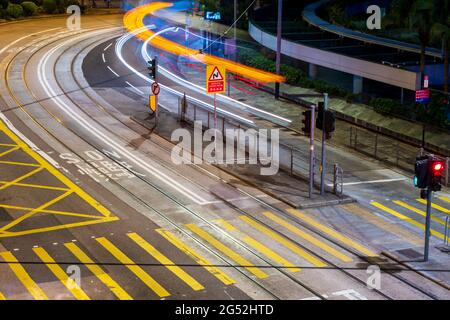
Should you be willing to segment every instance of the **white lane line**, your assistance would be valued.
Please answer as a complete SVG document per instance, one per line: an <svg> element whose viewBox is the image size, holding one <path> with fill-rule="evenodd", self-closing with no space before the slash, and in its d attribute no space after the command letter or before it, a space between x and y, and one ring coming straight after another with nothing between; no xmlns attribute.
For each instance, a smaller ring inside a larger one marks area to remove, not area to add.
<svg viewBox="0 0 450 320"><path fill-rule="evenodd" d="M343 184L344 186L359 185L366 184L370 184L385 183L402 181L411 180L408 178L396 178L394 179L386 179L378 180L364 181L352 182L348 182ZM333 186L333 184L327 184L327 186Z"/></svg>
<svg viewBox="0 0 450 320"><path fill-rule="evenodd" d="M105 56L104 52L103 54L102 52L102 59L104 63L106 63Z"/></svg>
<svg viewBox="0 0 450 320"><path fill-rule="evenodd" d="M109 45L105 47L103 51L105 51L110 47L111 47L113 43L110 43Z"/></svg>
<svg viewBox="0 0 450 320"><path fill-rule="evenodd" d="M45 72L48 61L57 50L71 42L73 42L86 35L81 35L83 36L74 37L56 46L46 53L40 60L38 64L38 76L40 83L46 94L59 108L83 128L87 132L119 154L128 159L142 169L162 182L197 204L202 205L208 202L200 196L193 190L161 171L156 167L138 157L111 138L109 134L105 134L94 126L61 99L60 95L55 92L48 80Z"/></svg>
<svg viewBox="0 0 450 320"><path fill-rule="evenodd" d="M119 74L118 74L109 66L106 67L112 72L112 73L118 77L120 77Z"/></svg>
<svg viewBox="0 0 450 320"><path fill-rule="evenodd" d="M37 35L43 33L60 29L63 29L60 27L56 28L47 29L42 31L27 35L17 39L1 49L0 50L0 54L1 54L9 48L15 44L29 37Z"/></svg>
<svg viewBox="0 0 450 320"><path fill-rule="evenodd" d="M61 170L61 166L52 158L46 153L40 149L30 140L17 129L1 111L0 113L0 118L12 132L28 145L31 149L45 159L54 167ZM57 30L62 28L53 28L47 29L42 31L30 34L17 39L1 49L0 50L0 55L7 50L15 44L23 40L36 35L51 31ZM61 32L63 33L67 31Z"/></svg>
<svg viewBox="0 0 450 320"><path fill-rule="evenodd" d="M127 85L128 85L138 92L138 93L142 95L143 94L145 93L139 89L127 81L125 81Z"/></svg>

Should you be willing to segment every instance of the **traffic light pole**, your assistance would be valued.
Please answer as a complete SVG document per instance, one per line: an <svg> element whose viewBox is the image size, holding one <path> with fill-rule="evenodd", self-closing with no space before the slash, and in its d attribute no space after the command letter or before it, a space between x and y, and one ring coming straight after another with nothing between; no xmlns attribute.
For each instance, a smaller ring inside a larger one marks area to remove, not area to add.
<svg viewBox="0 0 450 320"><path fill-rule="evenodd" d="M314 185L314 178L315 156L314 138L315 124L315 107L313 104L311 107L311 119L310 140L310 158L309 179L309 198L313 198L312 197Z"/></svg>
<svg viewBox="0 0 450 320"><path fill-rule="evenodd" d="M325 114L327 109L328 111L328 94L324 92L324 109L322 115L322 123L323 127L322 134L322 144L321 175L321 187L320 194L323 196L325 193L325 183L326 163L326 138L327 136L325 128L326 128L325 123Z"/></svg>
<svg viewBox="0 0 450 320"><path fill-rule="evenodd" d="M427 187L427 208L426 217L425 234L424 255L424 262L427 262L429 258L429 245L430 237L431 217L432 196L432 192L431 187Z"/></svg>
<svg viewBox="0 0 450 320"><path fill-rule="evenodd" d="M278 7L277 28L277 40L276 61L276 73L279 74L281 73L281 55L282 33L282 1L284 0L278 0ZM275 86L275 98L279 100L280 92L280 83L276 81Z"/></svg>

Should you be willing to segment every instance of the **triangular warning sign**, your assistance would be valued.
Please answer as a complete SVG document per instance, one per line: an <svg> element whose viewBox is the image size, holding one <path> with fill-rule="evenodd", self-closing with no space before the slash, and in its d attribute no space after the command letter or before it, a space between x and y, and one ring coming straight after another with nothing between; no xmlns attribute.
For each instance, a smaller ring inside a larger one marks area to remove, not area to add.
<svg viewBox="0 0 450 320"><path fill-rule="evenodd" d="M217 81L224 80L224 79L218 68L219 67L215 67L213 72L212 72L210 77L209 80L210 81Z"/></svg>

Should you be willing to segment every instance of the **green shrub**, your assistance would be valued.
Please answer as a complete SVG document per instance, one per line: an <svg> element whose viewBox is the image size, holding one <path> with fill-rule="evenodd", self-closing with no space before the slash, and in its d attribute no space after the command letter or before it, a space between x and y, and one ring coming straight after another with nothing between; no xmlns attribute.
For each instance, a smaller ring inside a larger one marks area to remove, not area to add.
<svg viewBox="0 0 450 320"><path fill-rule="evenodd" d="M21 5L15 4L10 3L6 9L7 15L13 18L18 18L24 15L23 9Z"/></svg>
<svg viewBox="0 0 450 320"><path fill-rule="evenodd" d="M35 3L27 1L23 2L22 1L21 5L23 9L25 17L26 16L31 16L37 13L38 7Z"/></svg>
<svg viewBox="0 0 450 320"><path fill-rule="evenodd" d="M56 11L57 7L56 1L54 0L43 0L43 2L42 6L45 12L49 14L54 13Z"/></svg>
<svg viewBox="0 0 450 320"><path fill-rule="evenodd" d="M43 0L33 0L33 4L34 2L38 7L42 6L43 2Z"/></svg>
<svg viewBox="0 0 450 320"><path fill-rule="evenodd" d="M6 9L8 6L8 0L0 0L0 9Z"/></svg>

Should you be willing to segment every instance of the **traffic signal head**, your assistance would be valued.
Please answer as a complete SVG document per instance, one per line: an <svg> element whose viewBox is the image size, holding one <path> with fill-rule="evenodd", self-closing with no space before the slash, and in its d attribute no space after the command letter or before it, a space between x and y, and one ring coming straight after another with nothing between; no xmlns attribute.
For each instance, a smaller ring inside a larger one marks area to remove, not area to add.
<svg viewBox="0 0 450 320"><path fill-rule="evenodd" d="M445 164L442 160L434 159L430 159L429 162L429 185L432 191L439 191L441 190L442 180L445 170Z"/></svg>
<svg viewBox="0 0 450 320"><path fill-rule="evenodd" d="M433 156L421 156L416 159L415 170L414 183L415 187L423 189L430 187L431 191L440 191L441 189L442 180L445 170L446 170L444 161L438 159Z"/></svg>
<svg viewBox="0 0 450 320"><path fill-rule="evenodd" d="M414 185L416 187L422 189L424 189L428 187L428 156L422 156L416 158L415 168Z"/></svg>
<svg viewBox="0 0 450 320"><path fill-rule="evenodd" d="M148 61L148 63L149 75L151 79L156 80L157 70L157 59L156 57L150 61Z"/></svg>
<svg viewBox="0 0 450 320"><path fill-rule="evenodd" d="M302 113L303 115L302 123L303 123L302 129L301 129L303 133L307 136L310 136L311 130L311 120L312 112L311 110L307 110Z"/></svg>
<svg viewBox="0 0 450 320"><path fill-rule="evenodd" d="M331 138L331 133L335 131L335 127L336 119L335 115L332 111L324 109L324 103L319 101L318 106L318 116L316 122L316 128L320 130L325 131L327 140Z"/></svg>

